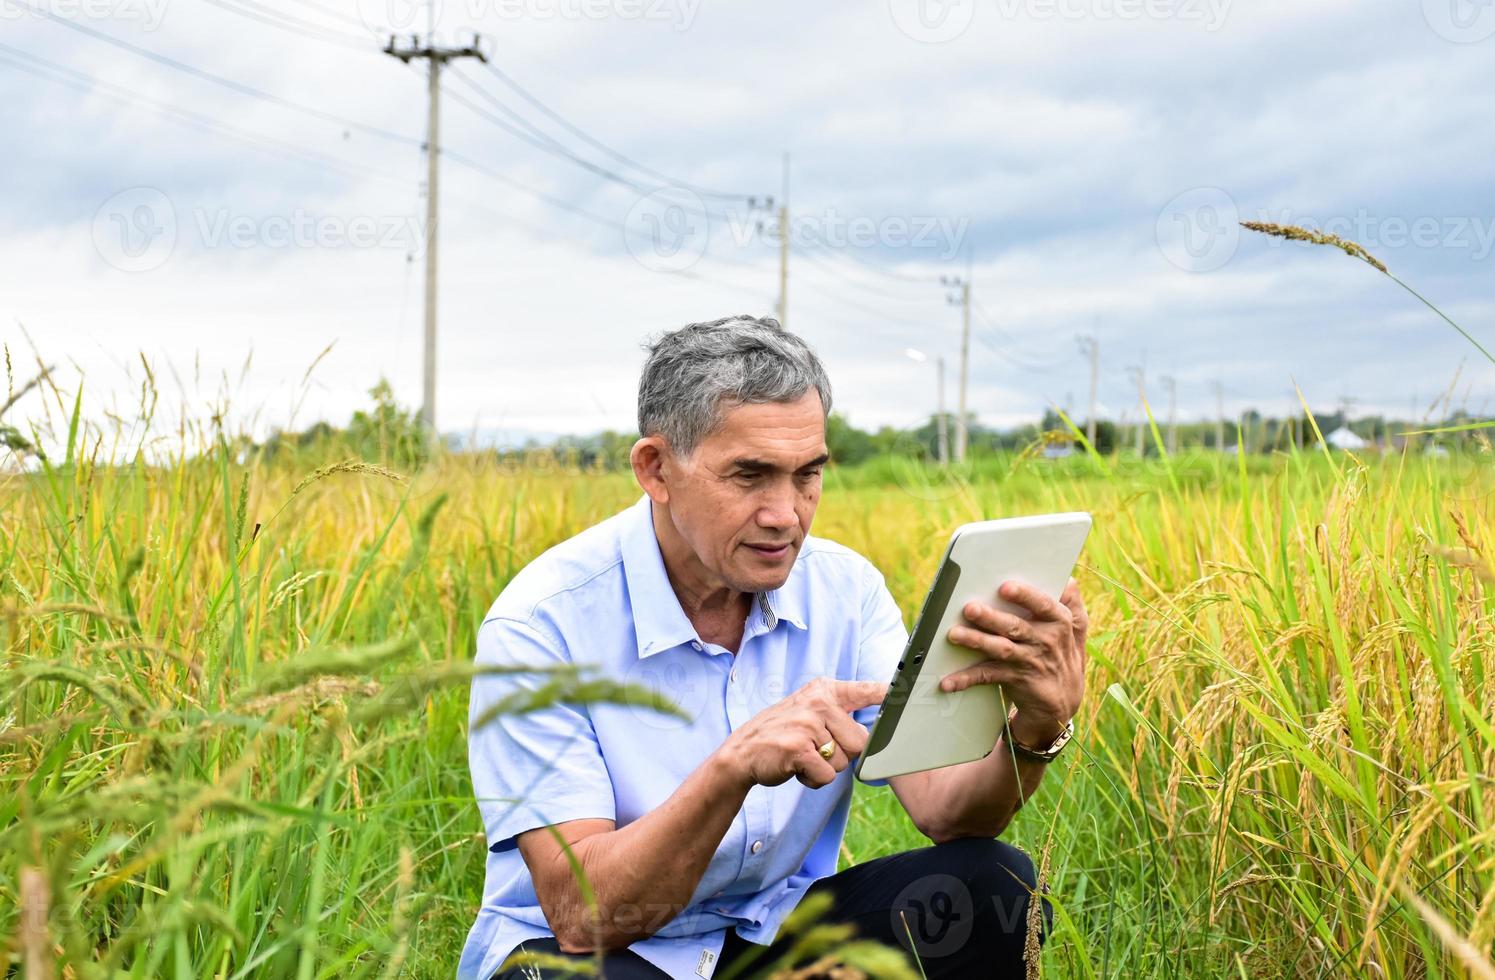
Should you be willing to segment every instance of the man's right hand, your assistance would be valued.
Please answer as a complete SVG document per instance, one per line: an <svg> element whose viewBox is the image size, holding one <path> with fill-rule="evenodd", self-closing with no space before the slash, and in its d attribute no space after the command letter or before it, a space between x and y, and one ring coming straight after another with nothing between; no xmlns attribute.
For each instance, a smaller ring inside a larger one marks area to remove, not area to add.
<svg viewBox="0 0 1495 980"><path fill-rule="evenodd" d="M886 683L816 678L777 704L760 712L730 736L718 751L746 785L778 786L793 777L812 789L830 784L865 748L870 733L851 716L853 711L882 702L889 688ZM831 741L836 749L828 760L819 753L819 746Z"/></svg>

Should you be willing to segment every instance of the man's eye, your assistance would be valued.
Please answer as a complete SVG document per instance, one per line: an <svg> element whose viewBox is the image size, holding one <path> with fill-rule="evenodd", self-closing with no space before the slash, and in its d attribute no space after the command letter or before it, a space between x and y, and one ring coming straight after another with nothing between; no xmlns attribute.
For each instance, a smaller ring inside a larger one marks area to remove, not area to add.
<svg viewBox="0 0 1495 980"><path fill-rule="evenodd" d="M816 468L804 471L799 474L802 481L809 481L820 477L822 472L820 468Z"/></svg>

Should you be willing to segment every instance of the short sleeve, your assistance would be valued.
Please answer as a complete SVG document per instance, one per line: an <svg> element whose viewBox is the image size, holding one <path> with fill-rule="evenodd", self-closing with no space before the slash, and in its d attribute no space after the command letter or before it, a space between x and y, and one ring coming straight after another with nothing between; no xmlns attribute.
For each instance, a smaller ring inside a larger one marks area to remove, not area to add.
<svg viewBox="0 0 1495 980"><path fill-rule="evenodd" d="M514 848L516 835L532 829L584 818L615 819L616 809L610 778L586 707L558 702L530 711L505 711L478 728L475 723L495 705L522 700L549 680L545 672L479 675L473 679L469 707L469 767L490 850L501 851ZM564 642L533 624L509 618L492 618L481 624L477 639L476 663L481 666L556 668L572 664Z"/></svg>
<svg viewBox="0 0 1495 980"><path fill-rule="evenodd" d="M898 663L906 648L908 637L901 612L886 585L883 574L869 563L865 574L861 606L862 626L858 654L857 679L889 683L894 677ZM861 723L870 727L880 709L877 705L856 711L855 717Z"/></svg>

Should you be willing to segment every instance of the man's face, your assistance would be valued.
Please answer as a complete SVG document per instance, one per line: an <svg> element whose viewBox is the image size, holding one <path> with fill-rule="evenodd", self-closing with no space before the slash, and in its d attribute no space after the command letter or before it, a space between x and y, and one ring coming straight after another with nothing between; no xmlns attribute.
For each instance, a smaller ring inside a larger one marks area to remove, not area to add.
<svg viewBox="0 0 1495 980"><path fill-rule="evenodd" d="M707 570L738 591L753 592L777 588L785 582L811 524L820 497L823 467L828 458L822 402L813 390L795 402L748 404L726 408L723 426L700 443L689 458L674 460L677 479L671 480L669 508L671 520Z"/></svg>

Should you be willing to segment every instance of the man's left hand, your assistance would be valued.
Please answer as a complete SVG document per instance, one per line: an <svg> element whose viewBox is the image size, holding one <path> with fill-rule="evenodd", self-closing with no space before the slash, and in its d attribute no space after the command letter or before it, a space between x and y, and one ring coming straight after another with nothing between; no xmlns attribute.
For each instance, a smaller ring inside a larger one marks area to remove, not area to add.
<svg viewBox="0 0 1495 980"><path fill-rule="evenodd" d="M1025 744L1042 745L1053 740L1078 711L1084 692L1088 619L1076 580L1071 578L1058 601L1027 583L1012 580L1002 583L996 595L1028 612L1027 617L1005 612L985 603L970 601L963 609L965 623L951 627L949 642L978 651L984 660L941 679L941 690L952 692L983 684L999 684L1018 712L1012 723L1015 733Z"/></svg>

